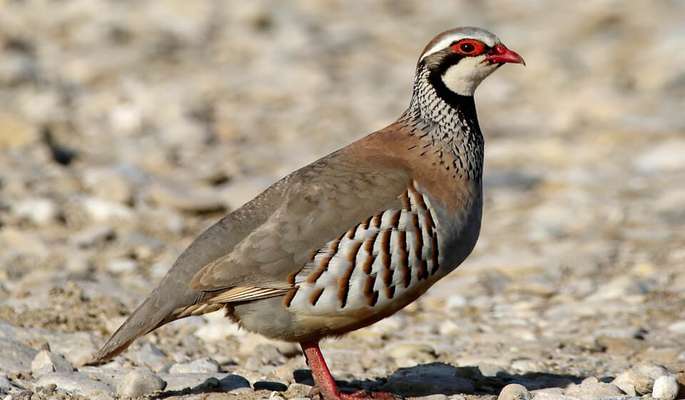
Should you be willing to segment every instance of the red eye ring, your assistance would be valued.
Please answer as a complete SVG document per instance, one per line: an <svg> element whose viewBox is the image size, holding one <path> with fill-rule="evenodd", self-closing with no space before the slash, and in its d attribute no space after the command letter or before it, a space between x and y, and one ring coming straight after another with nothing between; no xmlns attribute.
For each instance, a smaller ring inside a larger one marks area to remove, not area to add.
<svg viewBox="0 0 685 400"><path fill-rule="evenodd" d="M478 40L474 39L461 39L450 46L453 52L461 55L468 56L476 56L480 55L484 53L486 48L485 44Z"/></svg>

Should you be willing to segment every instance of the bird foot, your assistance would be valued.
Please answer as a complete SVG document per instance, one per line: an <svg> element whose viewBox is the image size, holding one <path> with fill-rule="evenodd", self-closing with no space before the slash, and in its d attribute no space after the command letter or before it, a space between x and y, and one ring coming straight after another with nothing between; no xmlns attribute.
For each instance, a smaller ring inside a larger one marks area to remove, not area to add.
<svg viewBox="0 0 685 400"><path fill-rule="evenodd" d="M340 395L340 400L401 400L401 398L391 393L387 392L369 392L362 390L350 394L342 393Z"/></svg>
<svg viewBox="0 0 685 400"><path fill-rule="evenodd" d="M362 390L352 393L340 393L329 395L324 394L319 388L314 386L309 393L309 397L313 399L332 400L401 400L402 398L391 393L385 392L370 392Z"/></svg>

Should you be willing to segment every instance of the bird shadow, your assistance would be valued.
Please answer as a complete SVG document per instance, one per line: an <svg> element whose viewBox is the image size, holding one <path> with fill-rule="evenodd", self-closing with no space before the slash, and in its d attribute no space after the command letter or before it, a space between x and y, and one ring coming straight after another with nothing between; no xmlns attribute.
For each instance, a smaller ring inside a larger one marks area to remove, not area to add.
<svg viewBox="0 0 685 400"><path fill-rule="evenodd" d="M517 374L501 371L491 376L483 375L479 367L473 366L457 367L444 363L436 362L405 368L400 368L386 378L346 381L337 381L341 390L350 392L360 390L389 392L403 397L412 396L427 396L437 394L451 395L460 394L498 395L503 387L511 383L521 384L529 390L534 390L550 388L563 388L573 383L578 384L585 378L573 375L536 372L534 373ZM309 385L314 385L310 370L300 370L294 371L294 377L296 382Z"/></svg>
<svg viewBox="0 0 685 400"><path fill-rule="evenodd" d="M501 371L493 375L484 375L479 367L474 366L456 367L442 362L435 362L397 369L389 377L372 379L345 381L335 381L343 392L352 392L360 390L389 392L401 397L426 396L437 394L451 395L458 394L498 395L503 387L511 383L521 384L529 390L552 388L563 388L573 383L579 384L585 377L572 375L537 372L533 373L517 374ZM237 375L228 375L221 379L211 378L195 386L179 390L169 390L158 394L152 399L165 399L170 397L203 394L219 392L229 392L236 389L249 388L250 384L243 378ZM275 382L260 381L253 384L255 390L287 391L288 386ZM311 386L314 384L310 369L297 369L293 374L295 382Z"/></svg>

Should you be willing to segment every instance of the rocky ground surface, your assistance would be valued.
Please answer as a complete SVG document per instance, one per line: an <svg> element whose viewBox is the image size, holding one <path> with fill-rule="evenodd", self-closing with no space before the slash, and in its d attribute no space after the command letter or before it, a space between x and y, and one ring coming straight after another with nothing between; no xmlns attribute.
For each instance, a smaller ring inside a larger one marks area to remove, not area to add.
<svg viewBox="0 0 685 400"><path fill-rule="evenodd" d="M478 92L479 114L487 141L486 204L482 235L473 257L416 303L389 319L322 345L334 372L347 388L381 389L420 399L508 399L685 398L685 51L685 4L675 1L647 2L594 1L585 3L528 1L209 1L1 0L0 5L0 399L106 399L150 395L160 399L250 399L306 398L313 381L296 346L267 340L239 330L219 314L190 318L164 327L136 342L128 351L102 367L81 365L143 298L197 233L286 173L394 119L407 104L414 63L424 43L436 32L460 24L487 26L527 59L528 67L507 66L488 79Z"/></svg>

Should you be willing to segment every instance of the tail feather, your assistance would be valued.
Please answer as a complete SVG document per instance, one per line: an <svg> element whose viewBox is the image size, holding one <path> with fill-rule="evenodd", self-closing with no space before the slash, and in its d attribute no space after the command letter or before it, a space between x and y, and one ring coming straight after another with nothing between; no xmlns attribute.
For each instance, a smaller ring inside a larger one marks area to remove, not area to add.
<svg viewBox="0 0 685 400"><path fill-rule="evenodd" d="M101 364L116 356L122 352L137 338L144 335L169 322L195 314L182 312L188 307L178 308L178 304L194 304L198 299L196 294L186 292L186 296L178 296L180 291L176 291L175 301L169 301L174 292L161 284L127 319L91 358L86 364ZM179 297L191 297L186 299L179 299ZM211 311L207 309L205 313Z"/></svg>

